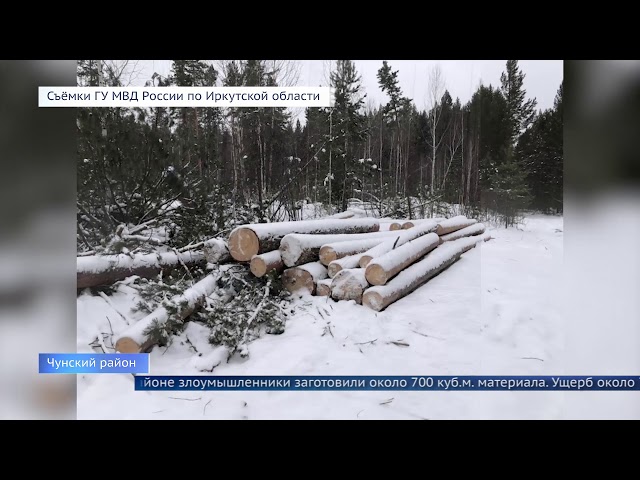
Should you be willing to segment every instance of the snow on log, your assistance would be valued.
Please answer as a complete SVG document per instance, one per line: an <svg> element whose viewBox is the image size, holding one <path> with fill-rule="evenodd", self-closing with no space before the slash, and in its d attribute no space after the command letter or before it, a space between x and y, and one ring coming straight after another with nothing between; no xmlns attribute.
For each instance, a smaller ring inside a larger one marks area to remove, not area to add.
<svg viewBox="0 0 640 480"><path fill-rule="evenodd" d="M319 262L312 262L302 265L286 269L281 277L283 286L290 292L293 293L300 290L305 290L311 294L315 293L317 282L327 278L327 270L325 266Z"/></svg>
<svg viewBox="0 0 640 480"><path fill-rule="evenodd" d="M357 304L362 304L362 298L364 290L370 286L365 277L365 271L360 268L356 268L352 269L347 269L339 271L333 279L331 283L331 297L336 300L355 300Z"/></svg>
<svg viewBox="0 0 640 480"><path fill-rule="evenodd" d="M179 268L184 264L189 267L205 262L204 254L200 251L188 251L180 253L171 252L127 255L123 254L115 255L101 255L77 257L77 289L105 285L109 285L133 275L145 278L151 278L159 274L162 270L175 268Z"/></svg>
<svg viewBox="0 0 640 480"><path fill-rule="evenodd" d="M227 243L224 239L214 238L204 242L203 247L203 251L206 261L210 263L216 264L224 262L231 260L231 258L228 247Z"/></svg>
<svg viewBox="0 0 640 480"><path fill-rule="evenodd" d="M375 232L379 230L379 221L372 218L359 218L357 219L329 219L251 224L236 227L230 234L228 243L231 255L235 260L244 262L249 261L255 255L278 249L281 241L285 235L294 233L305 234L349 234Z"/></svg>
<svg viewBox="0 0 640 480"><path fill-rule="evenodd" d="M346 241L359 240L357 241L367 240L371 238L390 238L394 233L386 232L371 232L373 233L353 234L289 234L283 237L280 243L280 251L285 266L291 267L318 260L320 250L323 245Z"/></svg>
<svg viewBox="0 0 640 480"><path fill-rule="evenodd" d="M262 277L272 270L276 270L277 273L281 272L284 268L279 249L258 255L254 255L251 260L250 266L250 270L255 277Z"/></svg>
<svg viewBox="0 0 640 480"><path fill-rule="evenodd" d="M477 235L481 234L485 232L485 226L481 223L476 223L469 226L448 234L444 235L440 237L440 243L456 240L460 238Z"/></svg>
<svg viewBox="0 0 640 480"><path fill-rule="evenodd" d="M373 258L377 258L406 243L419 237L436 231L438 224L435 220L424 222L410 229L397 232L395 236L387 240L379 245L368 250L362 254L359 260L359 264L361 268L366 268L369 263Z"/></svg>
<svg viewBox="0 0 640 480"><path fill-rule="evenodd" d="M342 241L325 244L319 249L319 259L323 264L328 266L333 261L348 256L364 252L381 243L391 237L396 237L398 233L392 232L377 232L376 237L365 238L358 238L354 240L346 241ZM357 236L362 237L362 235Z"/></svg>
<svg viewBox="0 0 640 480"><path fill-rule="evenodd" d="M136 353L145 350L152 346L144 333L150 327L155 323L162 324L166 322L169 318L169 313L165 307L160 307L121 333L116 342L115 347L116 351L123 353ZM183 320L189 316L199 305L203 303L205 298L213 293L217 285L218 273L208 275L181 294L171 298L170 302L177 306L186 303L186 307L180 307L180 318Z"/></svg>
<svg viewBox="0 0 640 480"><path fill-rule="evenodd" d="M475 246L476 244L491 238L489 234L483 234L478 236L466 237L442 244L431 252L423 259L404 270L385 285L371 287L363 293L363 304L376 311L381 311L389 305L412 292L459 259L462 254Z"/></svg>
<svg viewBox="0 0 640 480"><path fill-rule="evenodd" d="M342 212L331 215L327 217L324 218L326 219L346 219L351 218L355 216L355 213L352 211L344 211L346 212Z"/></svg>
<svg viewBox="0 0 640 480"><path fill-rule="evenodd" d="M329 279L324 279L317 282L316 289L316 296L330 296L331 292L331 285L332 279L328 278Z"/></svg>
<svg viewBox="0 0 640 480"><path fill-rule="evenodd" d="M469 219L463 215L460 215L440 222L436 233L441 236L445 235L477 223L477 220L473 219Z"/></svg>
<svg viewBox="0 0 640 480"><path fill-rule="evenodd" d="M397 222L394 222L389 225L389 230L392 231L400 230L402 227L401 223Z"/></svg>
<svg viewBox="0 0 640 480"><path fill-rule="evenodd" d="M404 222L401 227L401 229L408 229L425 222L436 222L438 223L443 221L447 219L439 217L438 217L437 218L421 219L416 219Z"/></svg>
<svg viewBox="0 0 640 480"><path fill-rule="evenodd" d="M404 244L371 261L366 268L365 275L368 282L373 285L383 285L400 272L423 257L425 255L439 245L439 238L437 234L433 233L429 233Z"/></svg>
<svg viewBox="0 0 640 480"><path fill-rule="evenodd" d="M333 261L329 263L328 267L328 274L331 279L340 271L344 269L359 268L359 263L364 253L358 253L358 254L347 256Z"/></svg>

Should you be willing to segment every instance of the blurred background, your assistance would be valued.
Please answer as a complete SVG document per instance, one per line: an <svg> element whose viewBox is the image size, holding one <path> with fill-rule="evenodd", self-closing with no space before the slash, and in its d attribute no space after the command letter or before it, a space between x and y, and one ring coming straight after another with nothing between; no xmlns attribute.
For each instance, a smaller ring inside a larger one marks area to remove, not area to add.
<svg viewBox="0 0 640 480"><path fill-rule="evenodd" d="M565 61L566 107L564 114L564 226L565 320L566 357L564 363L567 374L640 375L640 189L640 61ZM566 392L563 416L567 418L640 418L640 405L636 392Z"/></svg>
<svg viewBox="0 0 640 480"><path fill-rule="evenodd" d="M0 418L12 419L51 418L75 418L75 377L64 375L37 375L39 352L72 352L76 350L76 261L76 174L75 109L58 108L37 109L37 86L76 85L76 61L0 61L0 320ZM640 375L640 157L640 61L566 61L565 66L565 178L564 214L566 309L564 319L566 346L565 370L557 374L581 374ZM640 418L640 403L635 392L567 392L563 416L567 418Z"/></svg>
<svg viewBox="0 0 640 480"><path fill-rule="evenodd" d="M37 103L37 86L76 85L76 61L0 61L0 419L75 418L75 377L67 375L38 375L38 352L74 352L76 348L75 209L76 184L75 161L75 109L39 109Z"/></svg>

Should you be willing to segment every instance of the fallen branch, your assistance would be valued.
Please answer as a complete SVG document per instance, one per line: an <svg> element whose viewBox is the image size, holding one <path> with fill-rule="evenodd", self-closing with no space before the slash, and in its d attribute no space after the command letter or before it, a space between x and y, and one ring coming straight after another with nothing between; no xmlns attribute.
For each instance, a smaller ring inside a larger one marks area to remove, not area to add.
<svg viewBox="0 0 640 480"><path fill-rule="evenodd" d="M145 335L149 328L156 324L162 325L168 321L170 315L168 310L163 305L140 320L120 334L116 342L115 347L118 352L125 353L134 353L147 351L155 344ZM203 303L206 297L212 294L216 287L218 276L218 272L207 276L185 291L180 295L174 296L169 302L175 306L182 306L177 314L182 321L194 312L197 307Z"/></svg>

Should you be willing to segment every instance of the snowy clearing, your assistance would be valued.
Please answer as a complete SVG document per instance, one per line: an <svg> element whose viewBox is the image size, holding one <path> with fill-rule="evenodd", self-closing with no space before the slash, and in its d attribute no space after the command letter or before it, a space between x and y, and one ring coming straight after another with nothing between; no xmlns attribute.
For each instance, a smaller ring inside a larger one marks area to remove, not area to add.
<svg viewBox="0 0 640 480"><path fill-rule="evenodd" d="M155 348L151 355L151 374L156 375L546 375L562 374L563 345L562 299L563 217L532 215L518 228L487 228L494 240L480 243L449 268L406 297L378 313L351 301L336 302L327 297L305 296L296 300L296 315L287 321L286 331L280 335L266 335L249 345L250 357L243 359L236 356L226 363L226 349L208 344L208 329L192 322L169 348ZM78 419L357 419L560 418L567 393L557 392L436 392L306 392L284 391L192 392L134 392L133 375L78 375ZM117 292L106 299L85 292L78 297L78 352L92 352L90 345L98 336L107 351L112 351L109 338L117 336L145 314L129 314L136 301L133 289L122 284Z"/></svg>

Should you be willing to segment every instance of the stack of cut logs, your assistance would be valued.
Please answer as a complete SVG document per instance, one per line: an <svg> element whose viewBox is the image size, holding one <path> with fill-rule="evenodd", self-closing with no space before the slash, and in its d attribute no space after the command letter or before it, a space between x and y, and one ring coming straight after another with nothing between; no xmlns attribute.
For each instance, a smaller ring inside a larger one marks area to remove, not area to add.
<svg viewBox="0 0 640 480"><path fill-rule="evenodd" d="M339 300L353 300L378 312L412 292L459 259L462 254L481 242L491 238L482 224L462 216L407 221L381 225L380 220L369 218L353 218L353 213L346 212L321 220L252 224L234 228L227 241L214 239L171 252L151 254L78 257L78 288L107 285L134 275L149 278L167 269L210 263L222 263L231 260L250 264L250 271L259 278L273 271L281 276L283 285L291 292L306 292ZM115 348L119 353L148 352L155 342L146 335L151 325L165 323L171 314L163 305L129 327L116 338ZM170 301L184 306L179 313L184 320L216 289L217 276L213 273L206 276Z"/></svg>
<svg viewBox="0 0 640 480"><path fill-rule="evenodd" d="M251 272L259 278L273 271L281 275L283 285L291 292L305 292L320 296L330 296L335 300L352 300L378 311L410 293L459 259L462 254L481 242L491 238L481 223L461 215L448 219L438 218L390 223L381 231L379 220L370 218L335 218L320 220L245 225L232 230L228 243L230 255L238 262L250 262Z"/></svg>

